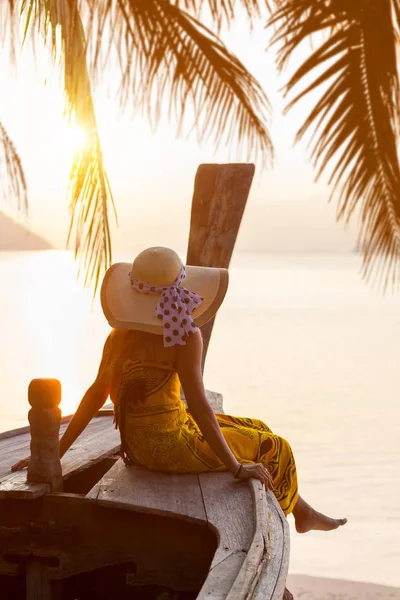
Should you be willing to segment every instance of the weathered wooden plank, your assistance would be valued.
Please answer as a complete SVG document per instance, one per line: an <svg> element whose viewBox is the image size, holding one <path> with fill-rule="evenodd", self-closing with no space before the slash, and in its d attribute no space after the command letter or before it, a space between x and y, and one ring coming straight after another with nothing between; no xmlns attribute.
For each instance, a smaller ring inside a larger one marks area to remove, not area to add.
<svg viewBox="0 0 400 600"><path fill-rule="evenodd" d="M63 473L67 475L74 470L74 461L79 452L89 452L89 461L99 452L102 453L109 448L110 444L114 447L118 446L119 434L114 428L112 421L112 416L97 418L96 416L81 435L71 447L61 461L64 466ZM29 455L30 434L28 433L18 435L13 438L8 438L0 442L0 480L3 475L7 475L12 465L20 459ZM66 422L60 429L60 433L64 432L67 426ZM94 442L94 446L90 452L90 445ZM102 435L103 439L104 443L102 443Z"/></svg>
<svg viewBox="0 0 400 600"><path fill-rule="evenodd" d="M285 517L275 497L271 492L267 492L268 514L268 539L267 543L268 551L268 560L265 562L252 597L253 600L281 600L284 592L288 570L290 553L290 539L289 526Z"/></svg>
<svg viewBox="0 0 400 600"><path fill-rule="evenodd" d="M201 164L198 168L195 179L191 213L190 230L187 257L187 264L214 267L228 268L253 179L255 170L255 164L233 163L231 164ZM203 359L203 366L213 326L214 318L202 328L204 344Z"/></svg>
<svg viewBox="0 0 400 600"><path fill-rule="evenodd" d="M179 475L153 472L137 465L126 466L123 461L119 460L85 497L96 500L97 504L134 510L145 513L172 516L181 519L197 520L206 525L206 516L197 474Z"/></svg>
<svg viewBox="0 0 400 600"><path fill-rule="evenodd" d="M195 264L203 266L212 266L228 268L252 182L255 170L255 164L237 163L229 164L201 164L198 168L195 178L192 202L189 241L187 257L188 264Z"/></svg>
<svg viewBox="0 0 400 600"><path fill-rule="evenodd" d="M210 572L199 593L196 600L226 600L227 596L227 593L232 586L243 563L246 553L243 551L238 551L229 555L228 555L218 564L214 566ZM240 597L235 600L242 600Z"/></svg>
<svg viewBox="0 0 400 600"><path fill-rule="evenodd" d="M290 530L289 525L280 508L275 498L273 497L276 506L275 507L278 512L279 512L281 520L283 532L283 545L281 565L278 580L274 591L274 595L271 596L271 600L280 600L284 592L288 575L290 559ZM261 598L257 599L261 600Z"/></svg>
<svg viewBox="0 0 400 600"><path fill-rule="evenodd" d="M243 551L247 551L251 544L254 534L254 524L252 498L249 488L245 482L236 481L228 471L219 473L203 473L198 475L207 518L209 525L218 532L219 538L218 547L212 563L211 569L232 553Z"/></svg>
<svg viewBox="0 0 400 600"><path fill-rule="evenodd" d="M213 559L208 577L199 594L198 600L221 599L225 600L238 576L243 565L255 534L255 524L253 516L253 505L251 491L246 483L235 481L229 472L207 473L199 474L199 479L209 526L218 533L218 546ZM239 596L234 600L241 600Z"/></svg>
<svg viewBox="0 0 400 600"><path fill-rule="evenodd" d="M219 414L224 414L223 403L223 398L222 394L219 393L206 390L206 395L208 400L210 404L213 409L214 413Z"/></svg>
<svg viewBox="0 0 400 600"><path fill-rule="evenodd" d="M119 432L115 429L112 421L112 417L102 417L100 418L95 418L92 422L71 447L62 459L63 477L66 479L81 470L100 461L109 456L118 452L120 448L120 439Z"/></svg>
<svg viewBox="0 0 400 600"><path fill-rule="evenodd" d="M14 438L9 438L0 442L0 479L9 473L11 466L21 459L29 455L30 451L29 445L30 443L30 437L29 432L25 434L19 435ZM88 436L88 432L90 432L90 436L100 429L104 431L112 429L112 419L103 423L101 419L97 419L92 421L88 428L78 439L73 446L75 448ZM60 429L61 434L65 431L67 425L63 424ZM68 462L72 458L73 454L71 455L66 454L64 461L68 458Z"/></svg>
<svg viewBox="0 0 400 600"><path fill-rule="evenodd" d="M213 409L214 413L219 414L224 414L223 405L223 396L217 392L213 392L209 390L205 390L207 399ZM186 403L184 392L181 386L180 395L182 400Z"/></svg>
<svg viewBox="0 0 400 600"><path fill-rule="evenodd" d="M26 476L26 470L14 473L10 473L0 479L0 499L10 498L15 499L34 499L50 492L51 488L49 484L43 483L27 483Z"/></svg>
<svg viewBox="0 0 400 600"><path fill-rule="evenodd" d="M246 598L252 589L259 574L260 570L260 564L266 552L266 539L268 523L265 489L259 481L251 478L248 483L251 492L253 504L254 524L254 535L242 566L234 583L227 596L226 600L237 600Z"/></svg>
<svg viewBox="0 0 400 600"><path fill-rule="evenodd" d="M201 474L200 478L206 509L206 514L212 525L216 524L220 536L219 545L211 566L209 575L197 600L223 600L243 600L252 598L254 600L281 600L285 585L289 555L288 550L288 539L283 536L286 520L275 498L271 492L266 493L260 482L256 480L249 480L246 486L248 498L243 506L244 514L240 514L240 508L227 505L233 496L227 488L224 493L222 485L218 487L218 481L223 474ZM252 526L240 531L240 524L246 523L247 515L253 515ZM210 485L208 491L202 481L212 481L213 475L217 478L214 486ZM245 531L243 539L244 543L242 549L239 542ZM235 505L244 500L234 499ZM271 530L274 534L268 537Z"/></svg>
<svg viewBox="0 0 400 600"><path fill-rule="evenodd" d="M26 563L26 600L52 600L52 597L50 583L46 571L46 566L43 561L31 559Z"/></svg>
<svg viewBox="0 0 400 600"><path fill-rule="evenodd" d="M95 417L86 429L71 447L61 461L63 478L66 479L79 471L92 465L117 452L120 446L119 432L114 429L111 416L105 417ZM10 473L11 466L20 459L29 454L30 434L26 433L16 436L19 438L17 443L11 438L6 438L0 442L0 498L20 498L25 499L37 497L49 492L47 484L26 484L26 470L14 473ZM62 432L67 428L66 422L61 428Z"/></svg>
<svg viewBox="0 0 400 600"><path fill-rule="evenodd" d="M3 474L8 472L10 467L22 457L29 455L30 431L30 426L24 427L4 432L0 434L0 478ZM96 416L91 422L88 427L92 428L95 423L101 424L101 419L97 418L104 415L108 417L112 415L112 404L107 404L104 408L99 411ZM61 418L60 435L64 432L73 415L68 415Z"/></svg>

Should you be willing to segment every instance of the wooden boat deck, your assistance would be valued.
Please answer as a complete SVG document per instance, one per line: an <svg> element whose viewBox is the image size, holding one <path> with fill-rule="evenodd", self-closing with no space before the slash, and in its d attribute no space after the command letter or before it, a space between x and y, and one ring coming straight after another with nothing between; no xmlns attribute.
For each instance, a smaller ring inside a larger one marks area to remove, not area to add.
<svg viewBox="0 0 400 600"><path fill-rule="evenodd" d="M66 453L61 462L64 481L81 471L93 465L118 452L120 447L119 432L115 430L112 422L113 418L107 409L102 416L95 417L81 435ZM11 466L21 459L30 455L30 438L29 427L22 428L0 434L0 498L28 499L38 497L48 492L50 488L47 484L26 484L26 470L14 473L10 472ZM61 434L65 431L71 416L64 418L60 428Z"/></svg>
<svg viewBox="0 0 400 600"><path fill-rule="evenodd" d="M92 489L86 497L102 507L116 508L192 521L203 524L217 534L218 545L211 564L208 576L199 593L198 600L281 600L284 590L289 558L289 540L287 523L273 494L265 491L258 481L252 480L247 483L234 481L228 472L178 475L151 472L138 466L126 466L120 459ZM135 579L144 577L131 575L131 583L135 584Z"/></svg>
<svg viewBox="0 0 400 600"><path fill-rule="evenodd" d="M112 425L112 411L106 407L90 424L62 459L62 468L64 484L81 472L86 478L90 468L114 456L114 461L108 463L101 478L81 500L101 507L172 518L199 524L212 530L218 538L218 545L211 563L208 576L199 593L198 600L281 600L284 589L289 559L289 535L287 523L273 494L265 492L259 481L251 480L246 483L235 481L228 472L179 475L152 472L136 465L127 467L121 459L115 460L120 444L119 435ZM27 484L26 471L11 473L10 466L29 453L29 427L0 434L0 499L34 499L49 493L48 484ZM206 393L215 412L223 412L221 395L211 392ZM129 575L131 586L146 582L146 576L138 573ZM65 430L71 417L64 417L60 432ZM60 498L69 494L51 494L45 497Z"/></svg>

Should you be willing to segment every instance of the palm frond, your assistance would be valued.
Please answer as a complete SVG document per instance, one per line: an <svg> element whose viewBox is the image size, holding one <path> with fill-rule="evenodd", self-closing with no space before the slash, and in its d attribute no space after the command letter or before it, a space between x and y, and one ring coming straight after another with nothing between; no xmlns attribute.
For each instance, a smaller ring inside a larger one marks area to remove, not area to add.
<svg viewBox="0 0 400 600"><path fill-rule="evenodd" d="M68 244L75 228L75 257L79 256L81 260L80 266L85 272L85 283L94 282L95 294L103 271L110 266L112 259L109 220L109 204L115 209L111 191L104 165L93 102L91 87L86 60L86 39L78 8L78 0L22 0L22 12L26 14L26 32L33 27L40 29L51 46L54 56L62 55L64 64L64 85L66 97L66 114L71 122L84 130L86 138L82 148L76 150L71 171L69 187L71 220L67 243Z"/></svg>
<svg viewBox="0 0 400 600"><path fill-rule="evenodd" d="M191 15L169 0L117 0L113 2L97 2L90 0L90 34L95 50L95 67L104 69L111 56L108 52L104 63L100 61L101 49L106 31L117 51L122 74L120 96L123 108L129 104L137 110L144 110L153 123L157 123L162 113L163 102L168 105L169 114L173 113L178 121L178 132L182 131L188 108L193 110L193 126L202 140L212 136L216 145L236 141L240 144L246 143L252 157L261 156L265 161L272 158L272 145L266 122L270 107L269 101L259 84L243 65L223 44L220 39Z"/></svg>
<svg viewBox="0 0 400 600"><path fill-rule="evenodd" d="M218 37L196 19L203 6L208 6L214 24L231 21L234 16L235 0L186 1L185 6L192 14L182 9L182 1L171 0L20 0L21 13L25 20L25 37L30 33L33 39L41 32L50 43L54 56L62 55L64 62L67 113L73 122L85 127L88 134L88 144L76 153L72 169L70 191L71 225L68 240L75 229L75 254L81 257L87 281L94 277L96 288L101 272L112 262L108 215L112 195L104 168L87 67L89 40L91 44L93 73L103 75L105 66L114 58L111 48L116 49L121 72L120 100L123 106L130 105L145 112L155 125L160 119L163 103L167 104L169 114L175 113L180 133L192 112L193 127L201 140L213 136L215 144L235 142L247 145L248 156L255 160L260 154L264 161L272 160L273 150L266 122L270 107L268 99L257 82L238 59L225 47ZM244 6L250 18L257 14L262 4L261 0L236 0ZM16 0L7 0L11 27L17 28L19 16L15 8ZM86 39L79 11L89 19Z"/></svg>
<svg viewBox="0 0 400 600"><path fill-rule="evenodd" d="M0 121L0 190L3 196L6 201L11 200L17 204L18 210L26 213L28 209L27 186L24 171L22 165L21 160L14 144L10 138L3 124Z"/></svg>
<svg viewBox="0 0 400 600"><path fill-rule="evenodd" d="M194 15L196 19L200 19L205 8L207 8L211 18L217 27L217 31L219 31L225 22L229 27L235 19L235 11L239 5L246 11L250 24L253 24L254 20L261 16L263 7L268 6L268 0L173 0L173 4L180 8L182 8Z"/></svg>
<svg viewBox="0 0 400 600"><path fill-rule="evenodd" d="M390 0L375 2L360 0L350 2L343 0L318 1L314 0L279 0L279 5L270 20L270 25L278 26L273 41L280 44L278 55L278 68L282 70L296 48L314 33L325 32L329 35L295 72L285 87L286 95L307 78L308 82L290 103L288 109L322 86L321 96L298 133L297 140L313 128L311 157L318 170L317 179L329 165L333 193L341 187L338 202L338 218L349 220L357 208L361 218L359 245L363 249L364 276L369 278L373 272L382 277L384 287L391 281L398 284L400 272L400 172L396 141L399 131L400 89L396 55L398 36L393 19L392 4Z"/></svg>
<svg viewBox="0 0 400 600"><path fill-rule="evenodd" d="M7 0L4 2L0 2L0 45L8 51L10 64L15 67L16 61L16 45L18 38L18 13L17 0Z"/></svg>

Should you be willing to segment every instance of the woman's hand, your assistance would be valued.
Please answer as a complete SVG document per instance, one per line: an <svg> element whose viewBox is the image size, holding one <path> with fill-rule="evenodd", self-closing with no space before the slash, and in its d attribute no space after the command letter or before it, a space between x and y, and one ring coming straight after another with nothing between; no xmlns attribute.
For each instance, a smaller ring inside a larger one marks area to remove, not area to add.
<svg viewBox="0 0 400 600"><path fill-rule="evenodd" d="M27 467L28 467L30 460L30 456L27 457L21 460L15 464L11 467L11 471L13 471L13 472L22 470Z"/></svg>
<svg viewBox="0 0 400 600"><path fill-rule="evenodd" d="M241 467L237 476L237 479L244 480L252 478L258 479L265 486L266 490L273 490L274 486L274 482L271 475L267 469L263 464L259 463L254 464L250 463L241 463Z"/></svg>

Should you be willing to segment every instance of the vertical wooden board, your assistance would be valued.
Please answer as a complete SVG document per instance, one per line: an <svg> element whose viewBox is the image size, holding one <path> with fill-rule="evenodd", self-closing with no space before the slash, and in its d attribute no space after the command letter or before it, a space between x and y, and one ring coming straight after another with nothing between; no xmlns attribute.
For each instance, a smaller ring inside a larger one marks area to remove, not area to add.
<svg viewBox="0 0 400 600"><path fill-rule="evenodd" d="M27 562L26 567L26 600L52 600L51 588L49 580L47 576L47 571L46 566L42 560L38 560L32 559Z"/></svg>
<svg viewBox="0 0 400 600"><path fill-rule="evenodd" d="M208 390L206 390L206 396L215 414L226 414L224 413L223 404L223 398L222 394Z"/></svg>
<svg viewBox="0 0 400 600"><path fill-rule="evenodd" d="M276 586L271 600L280 600L284 592L285 587L288 574L290 558L290 530L288 522L281 509L275 497L271 493L271 504L273 503L281 521L282 527L282 541L283 545L281 563L279 574Z"/></svg>
<svg viewBox="0 0 400 600"><path fill-rule="evenodd" d="M268 516L267 503L265 489L259 481L251 478L248 483L251 493L253 503L254 519L254 535L242 567L228 595L226 600L236 600L240 598L247 598L254 587L261 571L263 561L266 556L266 539L268 528Z"/></svg>
<svg viewBox="0 0 400 600"><path fill-rule="evenodd" d="M214 267L228 268L252 182L255 170L255 164L237 163L230 164L201 164L196 172L192 204L190 230L187 258L187 264Z"/></svg>
<svg viewBox="0 0 400 600"><path fill-rule="evenodd" d="M196 174L192 202L190 230L186 264L213 267L228 268L234 248L242 218L255 172L255 164L232 163L230 164L200 164ZM201 328L204 342L203 359L203 368L214 322L214 318Z"/></svg>
<svg viewBox="0 0 400 600"><path fill-rule="evenodd" d="M137 465L126 466L123 461L119 460L85 497L95 499L98 504L137 510L142 512L176 517L182 519L197 520L206 525L206 516L197 474L170 474L151 471Z"/></svg>
<svg viewBox="0 0 400 600"><path fill-rule="evenodd" d="M31 380L28 389L28 400L31 406L28 415L30 426L30 459L27 470L27 483L46 483L50 485L52 491L57 492L62 491L62 472L59 449L59 436L61 413L59 406L61 399L61 384L58 379L40 378Z"/></svg>
<svg viewBox="0 0 400 600"><path fill-rule="evenodd" d="M289 563L290 549L290 542L289 527L287 520L283 514L277 501L272 492L268 492L267 496L269 519L267 547L268 558L265 562L256 587L252 597L255 600L281 600L284 592Z"/></svg>
<svg viewBox="0 0 400 600"><path fill-rule="evenodd" d="M216 414L224 414L223 403L223 397L221 393L211 391L206 389L205 391L207 399L211 407ZM180 393L180 397L187 407L187 404L183 388L181 386Z"/></svg>

